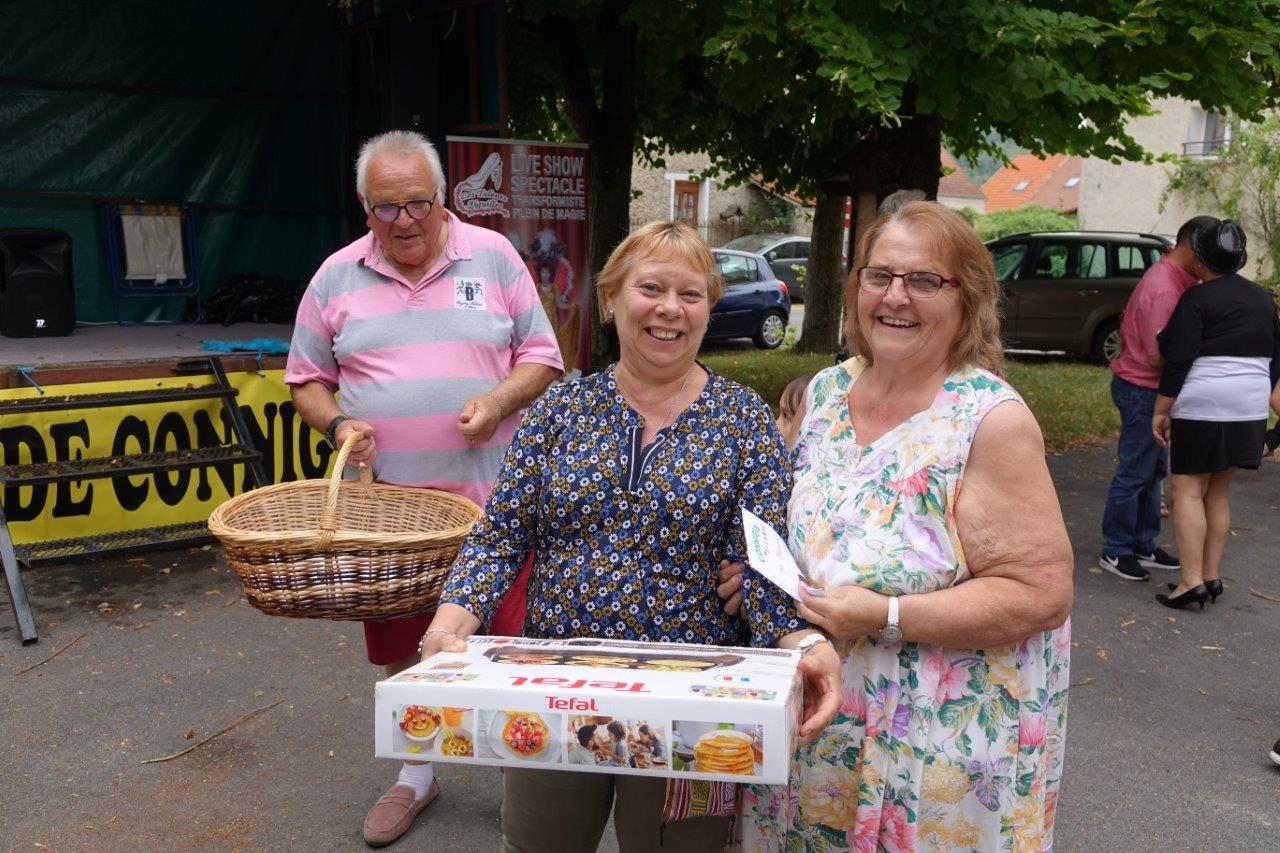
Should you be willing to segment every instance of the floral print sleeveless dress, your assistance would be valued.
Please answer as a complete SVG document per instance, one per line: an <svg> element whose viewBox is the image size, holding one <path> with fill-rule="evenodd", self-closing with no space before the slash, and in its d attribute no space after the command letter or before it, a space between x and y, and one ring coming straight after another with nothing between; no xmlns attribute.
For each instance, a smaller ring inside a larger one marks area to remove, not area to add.
<svg viewBox="0 0 1280 853"><path fill-rule="evenodd" d="M843 704L834 722L814 743L797 751L789 786L743 788L740 849L754 851L1051 850L1054 814L1062 769L1070 643L1069 624L1006 646L968 650L866 637L838 645L843 665ZM999 403L1021 398L994 374L964 367L946 379L932 405L864 448L858 444L848 412L847 393L864 366L857 358L819 374L810 385L808 408L793 455L796 471L788 518L790 550L813 579L829 588L854 583L888 595L907 595L945 589L970 578L955 526L954 510L972 441L983 416Z"/></svg>

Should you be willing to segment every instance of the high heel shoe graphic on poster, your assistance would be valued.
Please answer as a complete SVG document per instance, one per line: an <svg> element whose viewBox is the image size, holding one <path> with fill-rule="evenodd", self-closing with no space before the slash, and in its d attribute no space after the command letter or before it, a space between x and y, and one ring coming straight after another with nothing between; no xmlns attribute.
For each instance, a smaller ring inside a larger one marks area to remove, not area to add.
<svg viewBox="0 0 1280 853"><path fill-rule="evenodd" d="M1160 593L1155 596L1156 600L1165 607L1176 609L1182 609L1193 603L1199 605L1200 610L1204 609L1205 602L1209 597L1209 592L1203 583L1188 590L1177 596L1173 596Z"/></svg>

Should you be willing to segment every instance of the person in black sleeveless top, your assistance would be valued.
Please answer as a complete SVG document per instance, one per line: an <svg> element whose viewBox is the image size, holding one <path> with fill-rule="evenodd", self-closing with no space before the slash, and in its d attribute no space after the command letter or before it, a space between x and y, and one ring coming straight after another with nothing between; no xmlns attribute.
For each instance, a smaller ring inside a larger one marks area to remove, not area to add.
<svg viewBox="0 0 1280 853"><path fill-rule="evenodd" d="M1258 469L1263 453L1268 406L1276 401L1275 391L1280 374L1280 322L1272 297L1259 285L1236 274L1246 261L1245 234L1235 222L1223 219L1197 228L1191 241L1202 283L1185 292L1158 340L1164 365L1152 422L1156 441L1170 448L1175 536L1181 557L1181 581L1155 597L1164 606L1179 608L1216 599L1223 591L1219 564L1229 528L1228 488L1238 468Z"/></svg>

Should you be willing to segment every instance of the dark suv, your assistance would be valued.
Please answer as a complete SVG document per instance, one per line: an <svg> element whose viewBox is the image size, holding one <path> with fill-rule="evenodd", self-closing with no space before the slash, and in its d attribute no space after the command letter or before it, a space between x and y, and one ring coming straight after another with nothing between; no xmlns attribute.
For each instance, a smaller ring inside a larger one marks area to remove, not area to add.
<svg viewBox="0 0 1280 853"><path fill-rule="evenodd" d="M1001 287L1002 335L1006 347L1061 351L1111 360L1120 352L1119 321L1130 294L1143 273L1174 244L1167 236L1137 233L1066 231L1062 232L1028 232L1006 236L987 243Z"/></svg>

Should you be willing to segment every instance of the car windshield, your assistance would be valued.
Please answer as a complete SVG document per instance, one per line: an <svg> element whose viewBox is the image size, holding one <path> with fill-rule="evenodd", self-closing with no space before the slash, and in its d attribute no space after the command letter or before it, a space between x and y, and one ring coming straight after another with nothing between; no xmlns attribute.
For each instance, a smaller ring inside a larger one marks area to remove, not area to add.
<svg viewBox="0 0 1280 853"><path fill-rule="evenodd" d="M734 239L725 244L723 248L754 253L758 253L765 247L773 243L778 239L775 235L754 234L752 235L745 235Z"/></svg>

